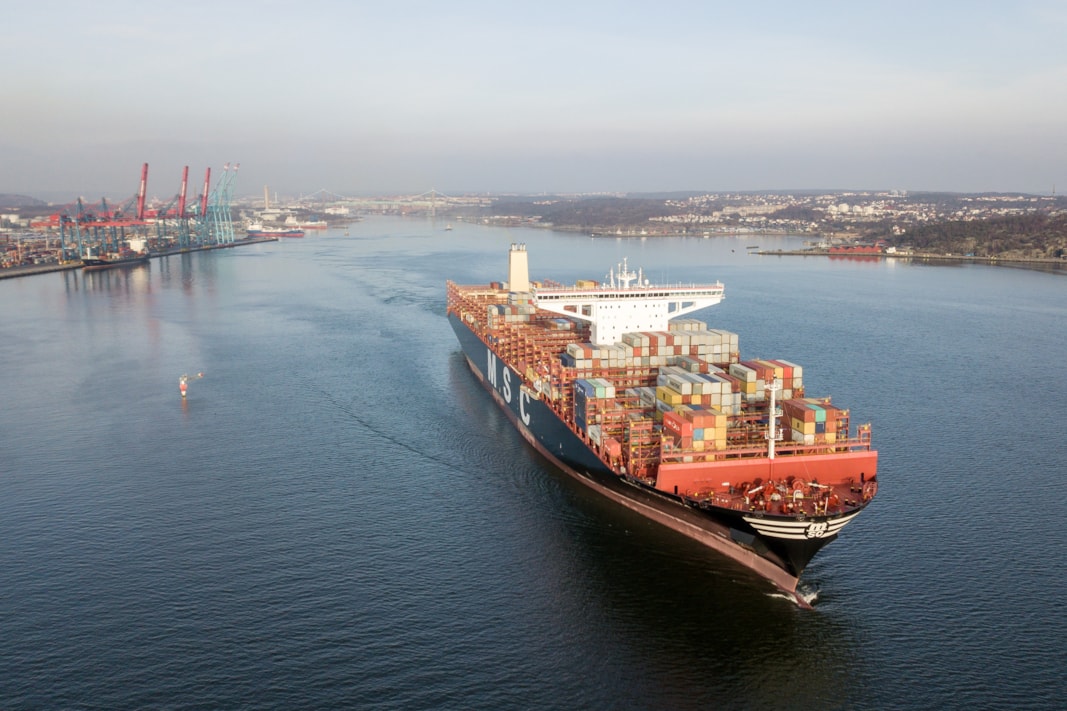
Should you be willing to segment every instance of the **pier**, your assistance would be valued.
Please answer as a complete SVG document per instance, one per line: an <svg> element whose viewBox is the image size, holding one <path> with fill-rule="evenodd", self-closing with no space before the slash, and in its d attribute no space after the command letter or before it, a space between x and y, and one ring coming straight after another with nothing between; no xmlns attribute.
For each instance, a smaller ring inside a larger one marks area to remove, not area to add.
<svg viewBox="0 0 1067 711"><path fill-rule="evenodd" d="M152 259L187 253L243 246L262 243L278 241L279 237L250 237L226 243L199 245L184 247L171 248L149 254L149 258ZM69 262L20 266L0 269L0 279L20 277L48 273L81 269L84 264L79 260Z"/></svg>

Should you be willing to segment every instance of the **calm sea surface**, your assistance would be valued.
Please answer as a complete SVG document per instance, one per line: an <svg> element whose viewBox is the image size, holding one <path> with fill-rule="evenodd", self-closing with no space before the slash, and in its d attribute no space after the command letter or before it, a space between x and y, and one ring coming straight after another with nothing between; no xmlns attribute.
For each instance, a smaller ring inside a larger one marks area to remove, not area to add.
<svg viewBox="0 0 1067 711"><path fill-rule="evenodd" d="M0 281L0 708L763 709L1061 708L1067 692L1067 511L1064 478L1067 474L1067 276L1011 269L750 255L745 247L790 248L800 239L768 236L618 240L526 230L378 218L308 238L171 257L122 271L51 274ZM696 316L739 334L743 356L788 359L804 365L807 390L851 409L854 422L871 421L880 458L880 493L874 504L819 556L804 577L817 609L799 610L745 570L690 541L600 499L552 468L525 444L468 371L445 317L445 279L477 284L505 278L507 245L526 242L534 278L600 278L624 256L654 281L724 281L728 298ZM180 401L178 376L203 372Z"/></svg>

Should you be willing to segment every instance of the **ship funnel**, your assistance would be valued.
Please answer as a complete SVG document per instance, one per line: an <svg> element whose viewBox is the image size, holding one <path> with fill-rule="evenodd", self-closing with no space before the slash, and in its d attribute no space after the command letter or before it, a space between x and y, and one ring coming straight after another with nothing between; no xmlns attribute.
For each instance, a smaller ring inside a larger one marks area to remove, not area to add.
<svg viewBox="0 0 1067 711"><path fill-rule="evenodd" d="M508 278L508 287L510 292L529 292L530 288L528 264L528 256L525 244L518 244L512 243L509 253Z"/></svg>

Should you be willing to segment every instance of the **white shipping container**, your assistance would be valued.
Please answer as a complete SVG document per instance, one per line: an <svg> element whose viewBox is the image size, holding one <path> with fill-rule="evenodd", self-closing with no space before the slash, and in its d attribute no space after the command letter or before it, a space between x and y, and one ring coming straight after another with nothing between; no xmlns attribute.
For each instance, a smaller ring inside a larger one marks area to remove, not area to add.
<svg viewBox="0 0 1067 711"><path fill-rule="evenodd" d="M693 393L692 383L688 382L672 373L667 373L665 377L667 381L667 386L679 393L683 395L692 395Z"/></svg>
<svg viewBox="0 0 1067 711"><path fill-rule="evenodd" d="M755 370L739 363L731 363L728 370L729 374L745 382L757 382L756 372Z"/></svg>

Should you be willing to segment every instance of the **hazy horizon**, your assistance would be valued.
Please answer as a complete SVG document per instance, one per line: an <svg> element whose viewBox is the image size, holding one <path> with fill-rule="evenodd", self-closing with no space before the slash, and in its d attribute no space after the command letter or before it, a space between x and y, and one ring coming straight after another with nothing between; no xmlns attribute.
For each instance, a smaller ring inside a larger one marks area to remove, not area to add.
<svg viewBox="0 0 1067 711"><path fill-rule="evenodd" d="M1067 111L1067 58L1060 49L1067 24L1067 6L1047 1L1001 4L880 2L858 5L770 2L743 8L724 3L676 2L629 6L603 2L509 6L486 2L338 4L328 2L184 3L177 9L118 0L100 8L67 1L26 4L8 12L0 36L5 108L0 114L0 191L56 200L71 196L122 198L137 193L142 163L150 163L148 195L166 198L177 193L183 165L190 168L190 193L196 193L209 166L216 181L225 163L240 163L234 194L306 194L322 189L346 195L417 194L434 188L446 194L829 190L1049 193L1067 182L1067 144L1061 138Z"/></svg>

